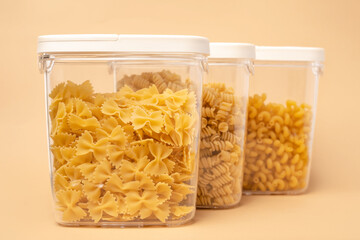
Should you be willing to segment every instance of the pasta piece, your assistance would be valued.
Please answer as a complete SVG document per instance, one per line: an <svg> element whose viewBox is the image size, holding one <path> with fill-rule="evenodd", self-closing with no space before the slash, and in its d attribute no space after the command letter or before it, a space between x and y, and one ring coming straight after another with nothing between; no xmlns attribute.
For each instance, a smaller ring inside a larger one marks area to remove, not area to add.
<svg viewBox="0 0 360 240"><path fill-rule="evenodd" d="M155 190L155 185L152 179L146 174L142 172L139 172L135 174L135 179L137 182L138 180L140 184L139 187L140 189L149 190Z"/></svg>
<svg viewBox="0 0 360 240"><path fill-rule="evenodd" d="M171 193L172 192L171 188L168 184L159 182L156 186L156 191L158 195L158 199L160 204L161 204L170 199Z"/></svg>
<svg viewBox="0 0 360 240"><path fill-rule="evenodd" d="M103 119L100 123L101 123L101 129L107 133L110 134L113 130L114 129L119 125L118 121L113 117L111 117Z"/></svg>
<svg viewBox="0 0 360 240"><path fill-rule="evenodd" d="M84 193L89 201L94 202L98 201L101 194L101 185L94 183L90 181L86 181L86 179L83 183L84 187L83 189Z"/></svg>
<svg viewBox="0 0 360 240"><path fill-rule="evenodd" d="M187 100L188 90L186 89L181 90L174 93L172 90L168 89L164 92L165 98L165 103L168 108L173 111L177 111L186 101Z"/></svg>
<svg viewBox="0 0 360 240"><path fill-rule="evenodd" d="M74 114L79 117L82 118L88 118L92 117L92 112L90 110L88 105L83 101L79 99L75 99Z"/></svg>
<svg viewBox="0 0 360 240"><path fill-rule="evenodd" d="M70 146L73 142L74 144L75 138L76 140L76 135L68 133L59 133L59 134L52 136L53 142L53 146Z"/></svg>
<svg viewBox="0 0 360 240"><path fill-rule="evenodd" d="M67 114L66 110L65 105L63 102L59 102L61 103L58 103L58 107L54 118L55 118L52 124L51 134L52 136L62 132L66 132L67 128L66 124L66 118Z"/></svg>
<svg viewBox="0 0 360 240"><path fill-rule="evenodd" d="M150 160L146 157L143 158L141 159L136 163L131 162L127 160L123 160L120 168L119 171L123 180L126 181L126 182L135 180L135 175L144 171L144 168L148 165L149 161Z"/></svg>
<svg viewBox="0 0 360 240"><path fill-rule="evenodd" d="M195 107L197 103L196 100L195 94L194 92L190 92L187 99L183 105L182 107L183 111L184 111L192 116L194 116L196 115L195 111L196 107Z"/></svg>
<svg viewBox="0 0 360 240"><path fill-rule="evenodd" d="M89 80L88 80L78 85L70 81L67 81L66 90L71 97L80 99L88 101L91 101L93 92L93 88Z"/></svg>
<svg viewBox="0 0 360 240"><path fill-rule="evenodd" d="M147 190L141 193L134 191L132 191L126 194L126 202L128 206L128 211L130 214L134 214L138 212L143 209L155 210L156 208L159 204L158 198L155 191L151 191ZM148 216L143 216L144 219L149 216L151 215L146 215Z"/></svg>
<svg viewBox="0 0 360 240"><path fill-rule="evenodd" d="M125 147L126 140L126 136L122 127L121 126L117 126L110 132L112 133L107 133L107 132L101 129L96 129L96 135L97 139L107 138L108 141L117 145L117 146L124 147Z"/></svg>
<svg viewBox="0 0 360 240"><path fill-rule="evenodd" d="M156 86L160 93L164 92L164 91L167 87L167 86L164 79L162 78L160 74L156 73L152 75L152 80Z"/></svg>
<svg viewBox="0 0 360 240"><path fill-rule="evenodd" d="M169 172L169 168L175 164L170 160L165 161L167 157L172 153L172 149L165 146L165 145L157 143L150 143L149 146L150 152L154 158L144 169L145 172L153 175L168 174Z"/></svg>
<svg viewBox="0 0 360 240"><path fill-rule="evenodd" d="M132 159L136 161L138 161L144 158L148 158L147 157L149 153L149 149L147 147L139 145L140 146L134 146L130 148L130 149L125 152L126 156L127 156Z"/></svg>
<svg viewBox="0 0 360 240"><path fill-rule="evenodd" d="M126 151L122 149L124 148L114 145L108 148L108 154L110 163L117 169L121 167L122 161L124 158L125 152Z"/></svg>
<svg viewBox="0 0 360 240"><path fill-rule="evenodd" d="M94 144L93 138L89 132L85 131L81 136L78 141L77 148L77 155L83 155L92 152L94 156L97 160L103 160L106 156L106 150L108 146L108 139L102 139L95 143Z"/></svg>
<svg viewBox="0 0 360 240"><path fill-rule="evenodd" d="M73 181L74 180L81 180L83 176L81 172L78 168L65 165L62 167L63 173L64 171L64 176L65 176L69 179ZM59 172L61 172L60 168L58 171Z"/></svg>
<svg viewBox="0 0 360 240"><path fill-rule="evenodd" d="M91 163L84 163L82 164L77 167L80 171L81 173L85 178L86 179L91 179L94 171L96 167L96 165Z"/></svg>
<svg viewBox="0 0 360 240"><path fill-rule="evenodd" d="M109 161L105 160L101 162L100 163L100 164L96 166L96 167L94 171L92 181L95 183L99 183L97 184L103 183L109 178L112 172L112 169L111 164Z"/></svg>
<svg viewBox="0 0 360 240"><path fill-rule="evenodd" d="M181 144L181 146L188 145L191 141L191 136L193 136L193 135L192 131L194 122L195 122L193 117L192 119L191 116L187 114L175 114L175 131L179 137Z"/></svg>
<svg viewBox="0 0 360 240"><path fill-rule="evenodd" d="M65 94L65 82L63 82L54 87L50 94L49 95L50 98L52 98L52 105L56 105L57 103L61 101L66 97ZM52 108L51 106L50 108Z"/></svg>
<svg viewBox="0 0 360 240"><path fill-rule="evenodd" d="M178 184L176 183L172 185L172 190L173 190L172 194L173 200L178 201L182 201L182 200L187 198L187 195L194 193L194 191L190 188L192 187L184 183L182 183Z"/></svg>
<svg viewBox="0 0 360 240"><path fill-rule="evenodd" d="M130 113L129 109L125 108L120 108L116 102L114 100L110 99L111 100L107 100L102 106L102 108L101 112L106 115L113 116L117 116L122 122L127 123L130 121Z"/></svg>
<svg viewBox="0 0 360 240"><path fill-rule="evenodd" d="M190 206L172 206L171 208L171 212L175 217L180 218L194 211L194 207Z"/></svg>
<svg viewBox="0 0 360 240"><path fill-rule="evenodd" d="M116 202L116 198L109 192L107 191L104 196L103 196L99 202L95 203L90 202L88 206L90 215L94 222L99 222L103 215L103 213L105 213L111 216L116 217L118 216L118 203Z"/></svg>
<svg viewBox="0 0 360 240"><path fill-rule="evenodd" d="M158 133L160 132L164 122L162 114L160 111L156 111L149 114L146 111L139 107L134 110L131 121L132 121L135 130L143 128L147 125L155 132Z"/></svg>
<svg viewBox="0 0 360 240"><path fill-rule="evenodd" d="M153 213L157 219L158 219L162 222L165 223L170 214L170 211L169 204L168 204L165 203L158 206L157 206L155 210L153 210Z"/></svg>
<svg viewBox="0 0 360 240"><path fill-rule="evenodd" d="M70 222L77 221L85 217L86 213L81 207L77 206L80 200L81 196L81 192L79 191L68 190L64 191L65 190L61 190L56 193L56 197L58 201L58 205L60 210L64 212L62 217L64 221L68 221Z"/></svg>
<svg viewBox="0 0 360 240"><path fill-rule="evenodd" d="M118 194L117 196L116 194L116 200L118 204L118 213L121 214L126 214L127 212L127 207L126 203L125 198L124 196ZM132 216L135 217L137 216Z"/></svg>
<svg viewBox="0 0 360 240"><path fill-rule="evenodd" d="M70 184L69 183L66 179L65 177L58 173L56 173L54 177L54 182L53 184L56 192L58 192L60 190L66 190L70 188Z"/></svg>
<svg viewBox="0 0 360 240"><path fill-rule="evenodd" d="M151 176L151 177L155 183L165 183L170 185L175 182L173 175L176 173L174 173L170 176L167 174L155 175ZM183 181L189 180L187 179Z"/></svg>
<svg viewBox="0 0 360 240"><path fill-rule="evenodd" d="M125 183L124 183L118 175L114 173L111 176L107 181L104 187L104 189L110 192L115 193L120 193L125 195L126 193L130 191L139 190L140 186L140 182L138 181L132 181Z"/></svg>

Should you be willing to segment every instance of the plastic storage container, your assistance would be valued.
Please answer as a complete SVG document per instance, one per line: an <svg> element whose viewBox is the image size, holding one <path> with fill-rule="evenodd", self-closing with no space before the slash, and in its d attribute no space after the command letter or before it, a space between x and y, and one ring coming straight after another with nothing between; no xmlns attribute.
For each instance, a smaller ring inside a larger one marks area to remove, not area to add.
<svg viewBox="0 0 360 240"><path fill-rule="evenodd" d="M256 55L254 79L250 80L250 94L248 110L248 116L247 139L245 155L244 180L244 194L296 194L304 192L308 186L314 130L319 77L322 73L324 57L324 50L319 48L287 47L256 47Z"/></svg>
<svg viewBox="0 0 360 240"><path fill-rule="evenodd" d="M210 43L210 49L209 68L208 75L203 86L201 148L199 167L199 176L197 198L197 207L204 208L225 208L233 206L239 203L242 195L242 186L245 134L246 118L248 95L249 76L253 68L253 60L255 56L255 46L250 44L232 43Z"/></svg>
<svg viewBox="0 0 360 240"><path fill-rule="evenodd" d="M73 226L83 225L90 226L116 226L175 225L182 224L193 218L196 204L197 166L199 155L200 113L203 76L206 67L209 44L207 38L189 36L116 35L56 35L38 37L39 66L44 74L46 87L49 152L51 180L56 212L56 221L62 225Z"/></svg>

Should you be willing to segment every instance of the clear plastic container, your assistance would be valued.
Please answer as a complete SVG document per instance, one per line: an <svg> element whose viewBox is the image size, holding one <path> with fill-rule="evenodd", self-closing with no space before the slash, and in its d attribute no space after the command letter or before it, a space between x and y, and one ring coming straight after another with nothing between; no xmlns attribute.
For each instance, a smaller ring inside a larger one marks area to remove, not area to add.
<svg viewBox="0 0 360 240"><path fill-rule="evenodd" d="M247 135L247 139L245 155L244 178L243 190L245 194L298 194L304 192L308 187L310 171L312 147L314 132L319 77L322 73L324 57L324 50L319 48L287 47L256 47L255 75L250 81Z"/></svg>
<svg viewBox="0 0 360 240"><path fill-rule="evenodd" d="M252 72L253 66L253 60L255 56L255 46L250 44L232 43L210 43L209 69L208 74L203 86L201 145L199 168L199 174L197 198L197 207L202 208L226 208L234 206L240 202L242 194L242 185L245 135L246 117L248 96L249 76Z"/></svg>
<svg viewBox="0 0 360 240"><path fill-rule="evenodd" d="M49 154L51 181L56 213L56 220L59 224L69 226L137 226L160 225L171 226L186 223L194 217L196 204L197 169L199 154L199 143L202 84L209 51L209 43L206 38L190 36L130 35L56 35L38 37L39 67L44 74L46 89Z"/></svg>

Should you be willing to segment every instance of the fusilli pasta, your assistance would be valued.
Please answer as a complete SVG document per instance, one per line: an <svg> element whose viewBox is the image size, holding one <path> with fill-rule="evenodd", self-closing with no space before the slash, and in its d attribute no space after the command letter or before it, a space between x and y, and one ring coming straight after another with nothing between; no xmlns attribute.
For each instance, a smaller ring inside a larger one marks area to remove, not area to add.
<svg viewBox="0 0 360 240"><path fill-rule="evenodd" d="M240 149L243 149L243 140L240 133L244 131L244 127L238 119L245 116L245 111L231 88L227 88L224 83L211 83L203 85L201 142L200 147L201 149L199 167L199 177L197 197L197 207L226 207L234 205L238 203L241 197L243 153Z"/></svg>

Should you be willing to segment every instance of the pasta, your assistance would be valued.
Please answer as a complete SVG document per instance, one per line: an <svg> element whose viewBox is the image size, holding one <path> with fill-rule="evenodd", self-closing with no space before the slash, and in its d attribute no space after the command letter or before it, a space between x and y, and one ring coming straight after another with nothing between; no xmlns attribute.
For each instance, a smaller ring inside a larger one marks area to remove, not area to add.
<svg viewBox="0 0 360 240"><path fill-rule="evenodd" d="M248 118L249 126L247 129L247 140L245 153L244 180L243 184L244 190L251 192L258 192L281 193L300 190L306 187L306 182L308 159L308 145L312 114L311 107L305 104L298 105L295 101L288 100L285 105L274 103L266 103L266 94L255 95L249 99L249 111Z"/></svg>
<svg viewBox="0 0 360 240"><path fill-rule="evenodd" d="M61 190L56 193L56 195L58 202L59 210L63 211L63 219L66 221L76 221L81 219L86 216L86 213L81 207L77 206L81 198L81 192L79 191L67 190Z"/></svg>
<svg viewBox="0 0 360 240"><path fill-rule="evenodd" d="M119 81L118 86L126 85L131 87L134 90L138 90L152 86L150 85L155 85L157 90L162 93L166 90L176 91L175 92L188 88L187 84L181 81L181 77L175 73L171 72L168 70L164 70L160 72L144 72L139 75L132 74L134 75L128 76L127 75Z"/></svg>
<svg viewBox="0 0 360 240"><path fill-rule="evenodd" d="M88 223L149 220L164 222L184 217L194 211L193 197L195 190L192 184L195 172L196 147L195 143L198 114L196 107L196 96L181 79L177 74L165 70L157 73L143 73L139 75L126 76L120 81L128 83L113 93L94 93L89 80L78 85L70 81L57 85L49 95L52 100L49 107L51 123L51 149L53 161L53 183L57 205L64 222L80 222Z"/></svg>
<svg viewBox="0 0 360 240"><path fill-rule="evenodd" d="M201 150L197 199L197 206L202 207L225 207L234 205L238 203L241 197L241 185L243 157L243 140L240 133L244 131L244 126L242 125L245 109L241 107L240 98L236 97L232 88L228 88L222 83L212 83L203 85L203 94L201 142L200 145Z"/></svg>

